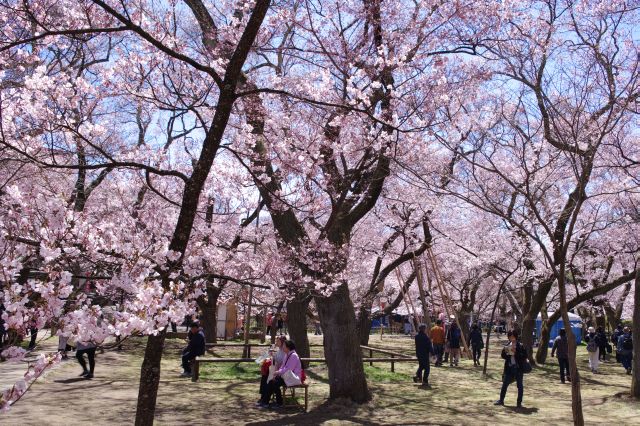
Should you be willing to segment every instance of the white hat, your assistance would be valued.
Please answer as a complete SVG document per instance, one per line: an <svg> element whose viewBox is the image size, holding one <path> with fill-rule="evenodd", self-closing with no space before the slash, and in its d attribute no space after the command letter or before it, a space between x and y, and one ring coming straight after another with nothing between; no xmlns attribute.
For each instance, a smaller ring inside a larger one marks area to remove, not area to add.
<svg viewBox="0 0 640 426"><path fill-rule="evenodd" d="M595 328L591 326L591 327L588 328L588 332L590 333L594 333L595 332Z"/></svg>

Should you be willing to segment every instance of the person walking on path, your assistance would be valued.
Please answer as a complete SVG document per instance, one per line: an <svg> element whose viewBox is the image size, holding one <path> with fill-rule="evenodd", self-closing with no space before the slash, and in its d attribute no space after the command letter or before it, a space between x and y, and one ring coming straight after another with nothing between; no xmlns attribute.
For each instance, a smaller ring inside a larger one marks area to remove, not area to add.
<svg viewBox="0 0 640 426"><path fill-rule="evenodd" d="M551 357L557 356L560 370L560 377L561 383L565 383L565 376L567 381L570 381L569 369L568 348L568 340L566 336L566 331L564 328L559 330L559 334L554 341L551 354Z"/></svg>
<svg viewBox="0 0 640 426"><path fill-rule="evenodd" d="M616 350L616 362L620 363L621 362L620 355L617 350L619 337L624 333L622 324L618 324L615 331L612 334L611 338L611 342Z"/></svg>
<svg viewBox="0 0 640 426"><path fill-rule="evenodd" d="M458 366L460 354L461 331L456 322L452 322L452 323L447 334L447 342L449 346L450 354L449 361L451 366Z"/></svg>
<svg viewBox="0 0 640 426"><path fill-rule="evenodd" d="M438 319L435 326L433 326L430 332L430 336L432 343L434 352L436 359L435 366L438 367L442 365L443 359L444 348L445 340L445 332L442 326L442 320Z"/></svg>
<svg viewBox="0 0 640 426"><path fill-rule="evenodd" d="M423 386L430 386L428 381L430 373L430 355L434 353L431 340L427 334L426 325L423 324L419 326L418 332L415 337L415 341L416 357L418 358L419 366L416 374L413 379L415 384L420 382Z"/></svg>
<svg viewBox="0 0 640 426"><path fill-rule="evenodd" d="M96 344L92 342L76 342L76 357L79 363L83 369L83 372L80 376L90 380L94 377L95 361ZM84 359L84 355L86 353L89 365L89 369L87 369L87 365Z"/></svg>
<svg viewBox="0 0 640 426"><path fill-rule="evenodd" d="M474 366L480 366L480 361L481 351L484 346L482 335L479 327L477 324L473 324L469 337L469 345L472 349L474 364Z"/></svg>
<svg viewBox="0 0 640 426"><path fill-rule="evenodd" d="M515 380L517 384L518 393L517 398L517 408L522 407L522 403L524 390L523 380L524 370L524 365L527 361L527 352L525 347L518 339L518 334L516 330L512 330L508 332L509 343L503 349L501 355L504 360L503 381L499 399L493 405L504 405L504 400L509 385Z"/></svg>
<svg viewBox="0 0 640 426"><path fill-rule="evenodd" d="M599 359L599 349L598 345L597 336L594 327L588 327L588 333L585 337L585 341L587 342L587 349L589 360L589 365L593 374L598 373Z"/></svg>
<svg viewBox="0 0 640 426"><path fill-rule="evenodd" d="M628 326L623 328L623 334L619 337L617 345L617 352L620 356L620 361L628 374L631 374L632 370L633 344L631 332L630 328Z"/></svg>
<svg viewBox="0 0 640 426"><path fill-rule="evenodd" d="M182 377L189 377L192 375L191 366L191 361L205 353L206 344L204 335L201 331L198 323L195 322L190 325L189 341L188 345L183 349L182 356L182 366L183 370Z"/></svg>
<svg viewBox="0 0 640 426"><path fill-rule="evenodd" d="M607 351L607 346L609 345L608 340L604 331L602 327L598 327L596 330L596 342L598 346L599 350L599 354L598 359L600 361L606 361L606 356L609 351Z"/></svg>

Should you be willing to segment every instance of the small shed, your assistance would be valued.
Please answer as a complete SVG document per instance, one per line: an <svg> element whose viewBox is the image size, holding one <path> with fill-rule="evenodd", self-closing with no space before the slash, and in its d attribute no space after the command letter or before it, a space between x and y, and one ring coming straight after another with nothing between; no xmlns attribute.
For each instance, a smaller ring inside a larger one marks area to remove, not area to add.
<svg viewBox="0 0 640 426"><path fill-rule="evenodd" d="M239 325L237 311L237 306L234 299L224 304L218 304L217 309L217 338L226 340L234 337L237 329L239 329Z"/></svg>
<svg viewBox="0 0 640 426"><path fill-rule="evenodd" d="M576 344L581 344L582 336L582 319L577 315L569 312L569 319L571 328L573 332L576 337ZM566 328L564 322L561 317L551 328L550 333L550 340L548 344L550 346L552 346L555 339L558 335L561 328ZM536 320L536 334L538 338L540 337L542 322L542 318L540 313ZM553 315L553 312L548 312L549 316Z"/></svg>

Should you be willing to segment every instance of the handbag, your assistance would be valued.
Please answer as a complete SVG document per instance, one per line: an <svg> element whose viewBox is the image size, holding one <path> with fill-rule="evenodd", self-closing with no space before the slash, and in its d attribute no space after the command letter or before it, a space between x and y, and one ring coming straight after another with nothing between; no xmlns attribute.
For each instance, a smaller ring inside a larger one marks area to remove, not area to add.
<svg viewBox="0 0 640 426"><path fill-rule="evenodd" d="M527 374L532 372L532 367L529 361L527 360L526 359L522 365L522 370L523 374Z"/></svg>
<svg viewBox="0 0 640 426"><path fill-rule="evenodd" d="M269 370L268 374L267 383L268 383L273 380L276 371L275 364L274 366L273 364L269 366Z"/></svg>
<svg viewBox="0 0 640 426"><path fill-rule="evenodd" d="M282 379L284 380L286 386L289 387L300 385L302 384L302 383L299 377L294 374L292 370L288 370L282 375Z"/></svg>

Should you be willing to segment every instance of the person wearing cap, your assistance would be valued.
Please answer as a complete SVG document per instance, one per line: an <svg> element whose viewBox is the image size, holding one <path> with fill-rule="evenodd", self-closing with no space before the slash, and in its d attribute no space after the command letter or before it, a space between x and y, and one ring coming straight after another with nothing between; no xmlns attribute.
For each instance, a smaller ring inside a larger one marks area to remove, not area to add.
<svg viewBox="0 0 640 426"><path fill-rule="evenodd" d="M559 334L554 341L551 354L551 357L557 356L560 370L560 375L561 383L565 383L565 372L566 374L566 379L570 381L569 365L568 352L568 340L566 336L566 330L563 328L559 330Z"/></svg>
<svg viewBox="0 0 640 426"><path fill-rule="evenodd" d="M599 350L596 332L594 327L588 327L588 333L585 337L585 341L587 342L587 349L589 360L589 365L592 373L598 373L599 359Z"/></svg>
<svg viewBox="0 0 640 426"><path fill-rule="evenodd" d="M199 324L196 322L191 322L189 334L188 336L189 340L187 347L184 348L182 354L182 366L183 370L182 377L189 377L192 375L191 366L191 361L205 353L206 344L204 334L200 328Z"/></svg>
<svg viewBox="0 0 640 426"><path fill-rule="evenodd" d="M429 386L428 380L430 372L430 355L435 353L434 352L431 341L427 333L427 325L421 324L415 337L416 358L418 358L419 366L416 374L413 379L415 383L421 382L423 386Z"/></svg>

